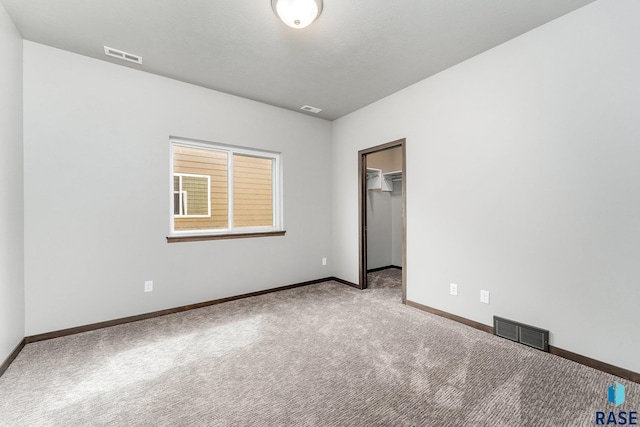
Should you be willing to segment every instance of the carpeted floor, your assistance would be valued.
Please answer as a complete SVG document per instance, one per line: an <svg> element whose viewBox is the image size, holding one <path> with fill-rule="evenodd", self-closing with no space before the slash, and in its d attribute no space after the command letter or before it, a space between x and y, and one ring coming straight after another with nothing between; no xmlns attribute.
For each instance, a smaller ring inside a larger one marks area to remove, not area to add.
<svg viewBox="0 0 640 427"><path fill-rule="evenodd" d="M400 271L391 269L371 274L369 290L359 291L333 281L222 304L196 310L27 345L0 380L0 426L12 426L449 426L594 426L596 411L640 411L640 385L627 381L400 304ZM607 401L607 387L617 380L626 386L627 401L617 409Z"/></svg>

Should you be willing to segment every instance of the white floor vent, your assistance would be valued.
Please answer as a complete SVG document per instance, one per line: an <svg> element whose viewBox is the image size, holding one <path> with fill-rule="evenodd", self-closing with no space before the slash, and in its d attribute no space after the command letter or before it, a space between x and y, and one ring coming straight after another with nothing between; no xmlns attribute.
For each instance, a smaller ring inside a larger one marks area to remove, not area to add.
<svg viewBox="0 0 640 427"><path fill-rule="evenodd" d="M494 316L494 334L501 337L547 352L549 351L548 347L549 339L549 331L534 327L510 320Z"/></svg>

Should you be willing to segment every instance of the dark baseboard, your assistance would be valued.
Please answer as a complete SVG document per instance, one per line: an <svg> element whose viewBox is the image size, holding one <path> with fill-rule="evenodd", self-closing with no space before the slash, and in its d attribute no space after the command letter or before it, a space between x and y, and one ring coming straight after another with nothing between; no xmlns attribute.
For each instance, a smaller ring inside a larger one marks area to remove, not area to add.
<svg viewBox="0 0 640 427"><path fill-rule="evenodd" d="M549 353L575 362L594 369L640 384L640 373L638 373L622 368L594 359L553 346L549 344ZM430 307L421 304L416 302L407 300L406 305L455 321L491 334L493 334L493 327L459 316Z"/></svg>
<svg viewBox="0 0 640 427"><path fill-rule="evenodd" d="M595 369L601 371L635 382L640 384L640 373L638 373L622 368L594 359L575 353L553 346L549 345L549 351L550 353L561 357Z"/></svg>
<svg viewBox="0 0 640 427"><path fill-rule="evenodd" d="M346 285L357 289L361 289L359 285L342 279L336 277L332 277L329 279Z"/></svg>
<svg viewBox="0 0 640 427"><path fill-rule="evenodd" d="M25 339L23 339L10 354L0 366L0 376L2 376L24 347L26 343Z"/></svg>
<svg viewBox="0 0 640 427"><path fill-rule="evenodd" d="M335 277L329 277L260 291L189 305L133 316L41 334L25 337L0 366L0 376L4 373L26 344L109 327L186 311L236 300L324 282L331 280L359 289L357 284ZM600 361L550 345L549 352L555 355L575 362L628 380L633 382L640 383L640 374L635 372ZM493 327L412 301L407 300L407 305L466 325L482 331L493 334ZM395 268L392 266L384 268Z"/></svg>
<svg viewBox="0 0 640 427"><path fill-rule="evenodd" d="M367 273L370 273L388 269L398 269L402 270L402 268L401 266L389 265L387 266L379 267L367 270Z"/></svg>
<svg viewBox="0 0 640 427"><path fill-rule="evenodd" d="M310 281L254 292L188 305L148 313L91 324L25 337L25 343L32 343L95 330L109 327L153 318L200 308L246 298L263 295L271 293L295 288L319 283L334 280L332 277L328 277Z"/></svg>
<svg viewBox="0 0 640 427"><path fill-rule="evenodd" d="M427 306L421 304L413 301L407 300L406 305L419 309L423 311L443 317L455 321L491 334L493 334L493 327L459 316Z"/></svg>

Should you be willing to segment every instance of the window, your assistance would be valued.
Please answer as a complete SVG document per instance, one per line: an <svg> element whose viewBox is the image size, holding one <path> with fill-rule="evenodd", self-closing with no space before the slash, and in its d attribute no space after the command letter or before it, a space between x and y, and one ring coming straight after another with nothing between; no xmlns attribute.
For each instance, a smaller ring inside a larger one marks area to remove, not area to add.
<svg viewBox="0 0 640 427"><path fill-rule="evenodd" d="M206 218L211 216L211 209L210 176L204 175L184 174L174 173L174 216L185 217L195 217Z"/></svg>
<svg viewBox="0 0 640 427"><path fill-rule="evenodd" d="M172 167L171 216L171 236L210 236L277 232L282 230L280 178L280 155L276 153L180 139L171 139Z"/></svg>

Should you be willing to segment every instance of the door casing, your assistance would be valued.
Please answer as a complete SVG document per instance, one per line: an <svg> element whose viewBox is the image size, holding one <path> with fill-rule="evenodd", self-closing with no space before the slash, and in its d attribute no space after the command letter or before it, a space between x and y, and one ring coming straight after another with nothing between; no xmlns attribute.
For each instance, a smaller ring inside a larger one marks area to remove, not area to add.
<svg viewBox="0 0 640 427"><path fill-rule="evenodd" d="M406 305L406 276L407 272L406 247L406 187L406 139L403 138L395 141L358 151L359 191L359 279L359 288L364 290L367 286L367 208L366 204L367 196L366 167L366 155L393 148L400 147L401 149L403 180L402 205L402 303Z"/></svg>

